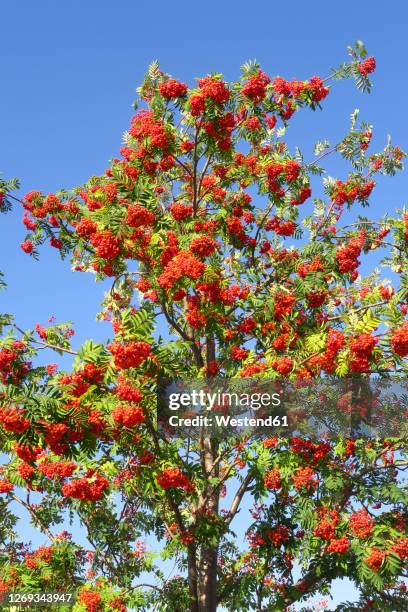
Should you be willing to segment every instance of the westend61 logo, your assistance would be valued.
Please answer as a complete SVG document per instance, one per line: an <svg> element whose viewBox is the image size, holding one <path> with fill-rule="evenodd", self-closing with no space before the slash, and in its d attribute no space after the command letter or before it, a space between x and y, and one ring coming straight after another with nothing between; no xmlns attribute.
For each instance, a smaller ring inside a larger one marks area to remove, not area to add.
<svg viewBox="0 0 408 612"><path fill-rule="evenodd" d="M401 435L402 431L407 431L408 402L408 380L386 376L372 376L356 375L339 380L328 377L317 380L308 379L292 381L281 379L226 379L160 380L158 386L157 419L163 434L178 437L194 437L200 435L205 427L213 436L221 437L238 432L244 435L254 433L285 436L300 435L318 438L345 435L353 437L368 437Z"/></svg>

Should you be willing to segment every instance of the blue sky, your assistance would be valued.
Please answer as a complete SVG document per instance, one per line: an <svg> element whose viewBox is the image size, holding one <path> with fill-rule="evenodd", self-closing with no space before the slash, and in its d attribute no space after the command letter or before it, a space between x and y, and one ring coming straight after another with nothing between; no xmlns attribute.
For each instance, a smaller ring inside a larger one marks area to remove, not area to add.
<svg viewBox="0 0 408 612"><path fill-rule="evenodd" d="M326 76L332 67L346 59L345 47L360 37L377 60L378 69L374 77L374 88L371 96L359 94L351 82L338 83L325 103L324 113L306 111L293 119L288 135L289 144L304 146L306 159L311 159L313 141L324 138L335 142L347 131L350 111L361 108L361 118L372 122L376 128L374 144L382 145L389 132L402 147L408 148L408 128L405 119L408 97L408 84L404 76L407 53L404 41L407 10L402 0L392 3L392 11L379 10L372 2L303 2L280 3L256 0L250 3L209 1L197 4L183 0L172 3L164 2L88 0L36 1L2 2L2 29L0 44L2 92L0 98L0 169L6 177L17 176L22 179L22 193L36 188L47 192L80 184L92 175L103 172L107 162L119 149L122 132L127 128L137 87L150 60L158 58L164 70L187 82L210 71L221 71L230 79L238 78L240 64L255 57L269 74L303 78L316 74ZM23 238L22 213L17 207L13 214L1 218L0 269L6 272L10 290L2 298L4 304L15 311L21 325L28 326L53 314L62 320L74 317L78 327L78 340L91 334L104 336L110 332L106 325L93 323L102 290L89 275L70 272L68 263L61 263L55 250L45 249L37 263L20 251L19 244ZM384 179L375 192L375 207L383 211L402 205L405 195L405 175Z"/></svg>
<svg viewBox="0 0 408 612"><path fill-rule="evenodd" d="M6 177L17 176L22 179L22 194L34 188L49 192L79 184L92 175L101 173L120 147L121 133L127 128L137 87L148 64L156 57L164 70L191 84L194 78L212 71L223 72L228 79L238 78L240 64L255 57L270 75L280 74L288 78L306 78L315 74L326 76L330 69L346 59L346 46L358 39L364 40L370 54L376 55L378 68L374 76L374 89L370 96L359 94L351 83L343 82L335 86L322 113L305 112L293 120L288 137L289 143L302 145L306 159L311 159L314 140L326 138L335 143L348 129L350 111L361 108L361 118L375 124L374 145L383 145L388 132L402 148L408 149L408 125L406 119L408 97L406 33L407 7L403 0L388 4L363 1L321 2L225 1L192 2L79 0L20 0L16 3L9 0L1 5L0 61L1 65L0 125L0 169ZM74 345L86 337L107 337L111 328L94 320L103 292L90 275L70 272L68 261L62 264L56 251L45 248L38 263L23 254L19 247L25 232L21 223L22 213L17 206L13 213L1 217L0 270L5 272L10 288L1 298L0 312L13 311L21 327L29 327L55 314L59 320L73 319L78 330ZM383 179L372 201L380 213L405 204L406 174L391 179Z"/></svg>

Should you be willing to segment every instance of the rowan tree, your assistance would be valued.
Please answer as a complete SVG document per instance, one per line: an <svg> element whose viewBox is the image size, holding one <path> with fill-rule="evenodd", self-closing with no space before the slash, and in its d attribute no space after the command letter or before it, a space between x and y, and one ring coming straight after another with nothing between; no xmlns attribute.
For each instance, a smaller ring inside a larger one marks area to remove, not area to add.
<svg viewBox="0 0 408 612"><path fill-rule="evenodd" d="M405 153L389 141L381 152L370 152L372 126L352 115L350 130L339 143L317 142L315 151L304 159L301 149L291 152L284 139L294 113L317 111L341 79L354 79L360 90L369 92L375 63L359 42L349 50L350 59L326 77L295 81L268 76L254 61L244 65L239 81L228 84L220 73L203 76L192 88L168 75L153 62L138 91L140 100L119 154L101 176L92 176L84 186L47 195L35 190L17 199L15 182L0 182L1 209L23 209L27 233L20 247L34 258L49 244L78 271L113 280L98 317L112 324L112 338L105 344L89 340L77 350L73 348L71 324L37 324L30 330L21 330L12 315L2 315L0 436L4 459L0 480L2 535L0 586L3 591L73 589L78 595L74 610L146 610L208 612L216 610L288 610L318 593L328 594L334 578L350 577L359 592L359 603L339 605L336 610L404 610L407 548L407 494L402 475L407 466L404 436L366 439L343 436L327 440L254 434L217 437L204 429L195 440L169 436L157 426L156 389L158 378L285 379L296 382L383 372L405 376L408 356L407 277L408 214L401 210L366 217L376 182L401 170ZM35 551L20 538L16 502L25 509L46 540ZM78 519L89 541L89 551L57 528L65 516ZM340 156L349 165L349 172L336 179L327 175L321 163L328 156ZM174 561L177 573L167 577L156 554L145 549L144 538L157 538L164 558ZM44 349L73 355L72 369L67 372L44 360ZM381 269L372 263L372 250L383 254ZM392 270L393 282L385 280L385 268ZM246 534L235 532L243 524Z"/></svg>

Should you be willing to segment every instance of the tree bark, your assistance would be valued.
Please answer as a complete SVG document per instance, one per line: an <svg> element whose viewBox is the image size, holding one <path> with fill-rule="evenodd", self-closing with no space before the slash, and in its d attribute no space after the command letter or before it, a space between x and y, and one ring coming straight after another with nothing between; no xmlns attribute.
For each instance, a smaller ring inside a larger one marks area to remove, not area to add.
<svg viewBox="0 0 408 612"><path fill-rule="evenodd" d="M188 582L190 598L190 612L200 612L198 598L198 590L197 567L197 560L195 546L193 543L188 546Z"/></svg>
<svg viewBox="0 0 408 612"><path fill-rule="evenodd" d="M217 572L218 550L218 540L216 543L212 542L207 546L202 546L200 553L199 568L199 612L216 612L217 606ZM212 438L211 431L205 431L202 443L202 463L207 477L217 477L219 472L218 466L214 466L214 461L217 449L217 444ZM218 516L219 507L219 489L207 484L205 492L205 501L202 510L210 515ZM215 360L216 356L215 340L212 336L208 336L206 344L206 359L207 369L211 362Z"/></svg>
<svg viewBox="0 0 408 612"><path fill-rule="evenodd" d="M199 583L198 587L199 597L199 612L216 612L218 599L217 594L217 576L218 554L218 541L212 542L207 546L202 546L200 553L199 568ZM210 491L203 510L210 515L218 516L219 506L219 489ZM205 448L205 462L207 473L212 469L214 457L212 450L211 441L209 437L204 440Z"/></svg>
<svg viewBox="0 0 408 612"><path fill-rule="evenodd" d="M199 596L199 612L216 612L217 608L217 571L218 545L207 547L202 550L200 562L200 573Z"/></svg>

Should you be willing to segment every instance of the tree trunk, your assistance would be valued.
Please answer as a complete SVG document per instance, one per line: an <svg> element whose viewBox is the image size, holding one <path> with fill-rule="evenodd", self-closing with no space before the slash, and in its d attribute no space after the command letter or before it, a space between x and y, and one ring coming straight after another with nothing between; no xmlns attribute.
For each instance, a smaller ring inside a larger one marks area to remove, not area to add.
<svg viewBox="0 0 408 612"><path fill-rule="evenodd" d="M217 567L218 545L203 548L200 563L199 603L199 612L216 612L217 608Z"/></svg>
<svg viewBox="0 0 408 612"><path fill-rule="evenodd" d="M199 572L199 612L215 612L217 608L217 572L218 550L218 541L210 542L208 546L202 546L200 553ZM207 434L204 440L204 462L206 473L214 477L218 477L218 465L213 472L215 451L210 435ZM213 489L211 485L207 485L205 493L206 497L206 502L202 509L210 516L218 516L219 508L219 488Z"/></svg>
<svg viewBox="0 0 408 612"><path fill-rule="evenodd" d="M198 595L197 565L197 562L195 546L193 543L188 546L188 582L190 598L190 612L200 612L199 608Z"/></svg>
<svg viewBox="0 0 408 612"><path fill-rule="evenodd" d="M217 573L218 551L218 543L210 542L208 546L203 545L200 550L200 555L197 561L198 589L198 612L216 612L217 608ZM204 428L201 434L201 458L204 474L207 478L212 477L217 477L219 473L219 467L214 465L214 460L217 450L217 443L212 439L211 430ZM218 488L214 489L212 485L207 484L204 491L204 500L200 510L211 515L218 516L219 506L219 492ZM216 359L216 350L214 338L209 335L206 342L206 364L207 368ZM207 370L207 378L211 376Z"/></svg>

